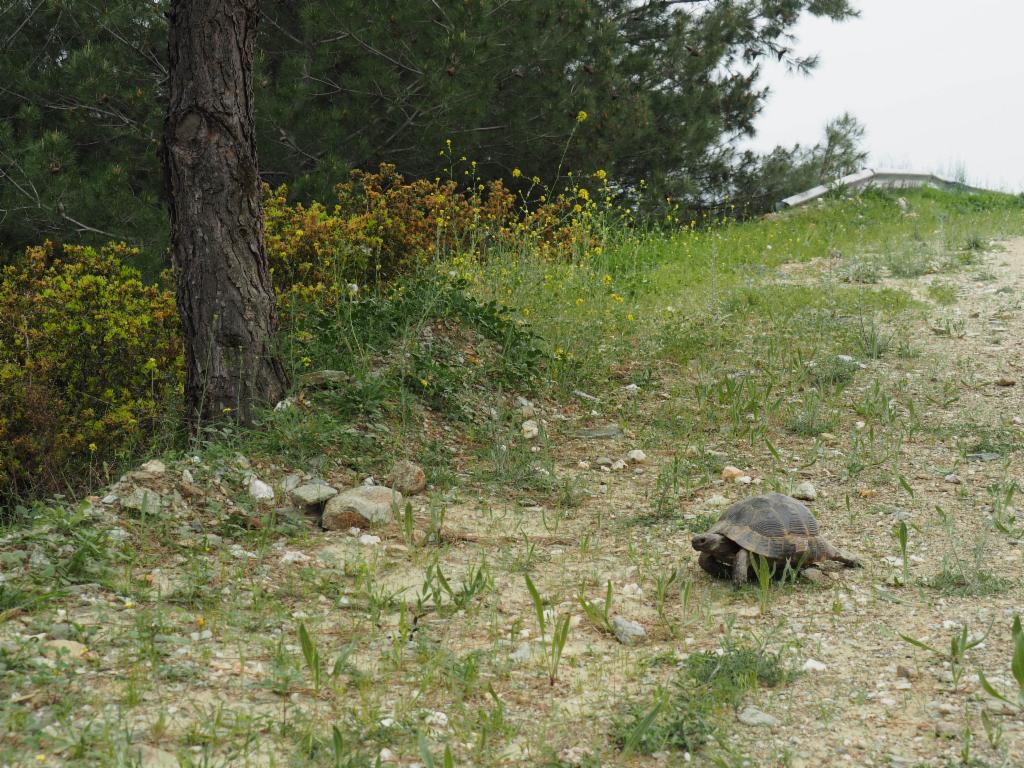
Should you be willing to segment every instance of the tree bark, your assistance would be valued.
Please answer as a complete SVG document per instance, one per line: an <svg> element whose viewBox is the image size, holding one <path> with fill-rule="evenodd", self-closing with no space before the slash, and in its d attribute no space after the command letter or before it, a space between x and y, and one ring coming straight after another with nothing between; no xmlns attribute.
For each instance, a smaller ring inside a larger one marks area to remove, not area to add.
<svg viewBox="0 0 1024 768"><path fill-rule="evenodd" d="M252 73L259 0L172 0L169 18L170 91L164 143L177 300L186 357L185 403L191 427L227 416L251 424L257 404L278 402L287 390L287 376L272 347L277 315L265 248L253 109Z"/></svg>

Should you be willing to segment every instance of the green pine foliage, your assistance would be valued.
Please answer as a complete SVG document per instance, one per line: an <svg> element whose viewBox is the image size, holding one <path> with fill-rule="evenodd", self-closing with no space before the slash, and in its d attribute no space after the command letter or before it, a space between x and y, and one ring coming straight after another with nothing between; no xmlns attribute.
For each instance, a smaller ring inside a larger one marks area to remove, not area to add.
<svg viewBox="0 0 1024 768"><path fill-rule="evenodd" d="M816 61L795 54L790 31L805 13L841 20L854 13L848 0L739 0L706 3L552 0L524 3L477 0L454 3L369 3L352 0L302 0L265 4L254 84L262 174L272 187L287 183L295 200L331 199L333 185L352 168L373 170L386 161L410 178L434 178L442 163L437 154L452 139L456 154L478 161L476 172L458 180L469 183L504 178L515 192L526 193L533 175L554 183L561 172L606 170L615 188L645 204L662 204L666 196L703 205L729 195L734 202L756 175L757 159L736 152L734 142L750 132L767 93L757 82L759 62L771 56L807 71ZM113 237L146 247L156 262L168 238L159 161L166 85L166 0L11 0L0 13L0 248L10 255L43 238L101 243Z"/></svg>

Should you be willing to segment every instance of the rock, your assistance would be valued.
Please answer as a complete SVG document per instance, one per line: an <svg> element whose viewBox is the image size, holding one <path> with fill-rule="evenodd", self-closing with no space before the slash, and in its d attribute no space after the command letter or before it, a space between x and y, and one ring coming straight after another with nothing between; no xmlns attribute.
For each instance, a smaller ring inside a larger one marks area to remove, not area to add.
<svg viewBox="0 0 1024 768"><path fill-rule="evenodd" d="M44 643L45 655L51 658L78 659L85 655L88 651L87 646L76 641L64 639L54 639Z"/></svg>
<svg viewBox="0 0 1024 768"><path fill-rule="evenodd" d="M296 401L294 397L287 397L276 404L274 408L274 412L279 412L287 410L293 407Z"/></svg>
<svg viewBox="0 0 1024 768"><path fill-rule="evenodd" d="M251 469L251 464L248 458L241 454L236 454L234 458L234 463L238 469L246 470Z"/></svg>
<svg viewBox="0 0 1024 768"><path fill-rule="evenodd" d="M593 754L592 750L588 747L584 746L574 746L563 749L557 753L558 759L561 764L575 768L586 765L590 765Z"/></svg>
<svg viewBox="0 0 1024 768"><path fill-rule="evenodd" d="M49 626L48 633L52 639L65 640L69 639L73 629L71 624L64 622L59 622Z"/></svg>
<svg viewBox="0 0 1024 768"><path fill-rule="evenodd" d="M735 483L745 485L749 485L753 483L753 478L748 475L743 475L735 478Z"/></svg>
<svg viewBox="0 0 1024 768"><path fill-rule="evenodd" d="M377 536L368 534L364 534L358 537L358 541L361 545L368 546L374 546L381 543L381 538Z"/></svg>
<svg viewBox="0 0 1024 768"><path fill-rule="evenodd" d="M599 456L595 461L596 466L602 468L606 467L610 469L613 465L613 461L610 457L604 456Z"/></svg>
<svg viewBox="0 0 1024 768"><path fill-rule="evenodd" d="M519 645L514 652L510 654L509 658L513 663L520 664L527 662L533 657L533 646L527 642Z"/></svg>
<svg viewBox="0 0 1024 768"><path fill-rule="evenodd" d="M624 645L629 646L637 645L646 638L646 632L643 626L638 623L626 619L620 616L615 616L611 622L613 632L617 640Z"/></svg>
<svg viewBox="0 0 1024 768"><path fill-rule="evenodd" d="M826 664L812 658L808 658L804 663L801 668L803 671L816 672L826 671Z"/></svg>
<svg viewBox="0 0 1024 768"><path fill-rule="evenodd" d="M600 402L600 398L589 394L581 390L573 390L573 395L579 398L589 402Z"/></svg>
<svg viewBox="0 0 1024 768"><path fill-rule="evenodd" d="M391 763L398 762L398 759L394 752L387 748L382 748L379 753L378 757L380 763Z"/></svg>
<svg viewBox="0 0 1024 768"><path fill-rule="evenodd" d="M627 394L634 395L640 392L640 388L636 383L632 383L622 387Z"/></svg>
<svg viewBox="0 0 1024 768"><path fill-rule="evenodd" d="M956 485L960 485L962 482L961 478L955 473L952 473L945 475L944 480L947 483Z"/></svg>
<svg viewBox="0 0 1024 768"><path fill-rule="evenodd" d="M308 508L316 508L338 494L338 490L324 483L309 483L297 486L291 491L290 496L296 505Z"/></svg>
<svg viewBox="0 0 1024 768"><path fill-rule="evenodd" d="M614 439L622 436L623 432L621 428L618 424L610 424L602 426L577 430L574 434L575 438L586 439Z"/></svg>
<svg viewBox="0 0 1024 768"><path fill-rule="evenodd" d="M747 473L734 466L728 465L723 468L721 475L721 479L727 482L735 482L740 477L744 476Z"/></svg>
<svg viewBox="0 0 1024 768"><path fill-rule="evenodd" d="M987 462L996 461L1001 458L1001 454L993 452L979 452L975 453L970 453L966 455L966 459L970 462Z"/></svg>
<svg viewBox="0 0 1024 768"><path fill-rule="evenodd" d="M647 455L643 450L637 449L627 452L626 460L629 464L634 465L645 463L647 460Z"/></svg>
<svg viewBox="0 0 1024 768"><path fill-rule="evenodd" d="M802 570L800 574L802 577L813 583L819 583L826 580L826 577L823 571L815 567L809 567Z"/></svg>
<svg viewBox="0 0 1024 768"><path fill-rule="evenodd" d="M349 382L350 378L349 374L343 371L325 369L307 373L302 377L303 385L310 387L325 387L340 384L345 384Z"/></svg>
<svg viewBox="0 0 1024 768"><path fill-rule="evenodd" d="M539 434L539 425L535 420L529 419L531 420L524 421L521 426L522 435L525 439L530 440L535 439Z"/></svg>
<svg viewBox="0 0 1024 768"><path fill-rule="evenodd" d="M710 497L704 501L705 506L712 508L720 508L728 506L730 503L729 499L719 494L717 494Z"/></svg>
<svg viewBox="0 0 1024 768"><path fill-rule="evenodd" d="M190 485L194 483L195 479L193 474L190 470L186 468L181 473L181 479L183 483Z"/></svg>
<svg viewBox="0 0 1024 768"><path fill-rule="evenodd" d="M388 485L404 495L415 495L426 489L427 483L425 472L422 467L410 461L402 460L395 463L388 477Z"/></svg>
<svg viewBox="0 0 1024 768"><path fill-rule="evenodd" d="M302 478L297 474L289 474L283 478L280 484L281 490L285 493L289 493L293 491L302 484Z"/></svg>
<svg viewBox="0 0 1024 768"><path fill-rule="evenodd" d="M140 466L139 471L153 477L162 477L166 472L166 465L161 461L157 459L153 459L144 463Z"/></svg>
<svg viewBox="0 0 1024 768"><path fill-rule="evenodd" d="M1005 376L1002 376L995 381L996 385L1002 387L1012 387L1016 385L1016 380Z"/></svg>
<svg viewBox="0 0 1024 768"><path fill-rule="evenodd" d="M581 460L577 462L577 468L583 470L590 470L591 466L590 462L585 460Z"/></svg>
<svg viewBox="0 0 1024 768"><path fill-rule="evenodd" d="M610 469L614 471L620 471L626 468L626 463L621 460L617 460L611 464Z"/></svg>
<svg viewBox="0 0 1024 768"><path fill-rule="evenodd" d="M401 506L402 494L385 486L362 486L342 492L328 500L322 518L322 526L327 530L346 530L354 525L365 527L367 523L382 524L392 520L392 505ZM353 523L354 518L359 522Z"/></svg>
<svg viewBox="0 0 1024 768"><path fill-rule="evenodd" d="M113 493L106 494L101 500L102 503L108 505L115 503L118 499L117 495Z"/></svg>
<svg viewBox="0 0 1024 768"><path fill-rule="evenodd" d="M117 527L107 530L107 536L110 540L118 542L120 541L124 541L130 538L130 533L122 528Z"/></svg>
<svg viewBox="0 0 1024 768"><path fill-rule="evenodd" d="M739 713L738 718L740 722L748 726L755 727L766 727L771 728L776 726L780 723L777 719L755 707L751 706L747 706Z"/></svg>
<svg viewBox="0 0 1024 768"><path fill-rule="evenodd" d="M147 513L158 512L161 502L161 496L156 492L146 488L137 487L129 494L121 499L121 506L125 509Z"/></svg>
<svg viewBox="0 0 1024 768"><path fill-rule="evenodd" d="M268 484L254 476L249 479L248 486L248 493L254 500L261 501L269 501L274 499L275 494L273 488Z"/></svg>
<svg viewBox="0 0 1024 768"><path fill-rule="evenodd" d="M792 496L797 499L807 501L814 501L817 497L817 493L813 484L808 481L803 481L796 486L793 491Z"/></svg>
<svg viewBox="0 0 1024 768"><path fill-rule="evenodd" d="M908 201L902 197L898 197L896 201L901 213L904 214L908 213L910 208Z"/></svg>
<svg viewBox="0 0 1024 768"><path fill-rule="evenodd" d="M140 768L179 768L180 764L176 756L166 751L144 744L138 746Z"/></svg>
<svg viewBox="0 0 1024 768"><path fill-rule="evenodd" d="M285 550L282 554L279 561L283 564L303 563L311 560L311 556L299 551Z"/></svg>
<svg viewBox="0 0 1024 768"><path fill-rule="evenodd" d="M954 723L946 721L937 721L934 727L936 735L941 738L953 739L958 737L961 733L960 727Z"/></svg>
<svg viewBox="0 0 1024 768"><path fill-rule="evenodd" d="M430 712L425 719L425 724L430 727L441 729L448 727L448 717L444 712L438 711Z"/></svg>
<svg viewBox="0 0 1024 768"><path fill-rule="evenodd" d="M897 665L896 672L897 677L910 681L916 680L919 677L917 672L903 665Z"/></svg>
<svg viewBox="0 0 1024 768"><path fill-rule="evenodd" d="M515 399L516 405L522 418L525 419L533 419L536 415L536 409L533 403L521 396L517 396Z"/></svg>

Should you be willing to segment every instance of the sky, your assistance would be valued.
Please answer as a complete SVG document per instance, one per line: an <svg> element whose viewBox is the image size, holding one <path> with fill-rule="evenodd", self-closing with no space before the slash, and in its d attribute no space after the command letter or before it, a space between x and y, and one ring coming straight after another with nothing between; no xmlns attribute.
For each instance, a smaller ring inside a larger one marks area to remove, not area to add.
<svg viewBox="0 0 1024 768"><path fill-rule="evenodd" d="M756 126L758 134L751 145L766 151L777 145L814 144L822 138L824 123L848 110L867 127L868 167L905 169L956 176L962 168L971 184L1016 192L1024 191L1024 0L854 0L862 15L841 24L808 17L796 27L799 54L820 53L819 67L809 76L788 73L783 66L772 64L763 67L763 80L773 91Z"/></svg>

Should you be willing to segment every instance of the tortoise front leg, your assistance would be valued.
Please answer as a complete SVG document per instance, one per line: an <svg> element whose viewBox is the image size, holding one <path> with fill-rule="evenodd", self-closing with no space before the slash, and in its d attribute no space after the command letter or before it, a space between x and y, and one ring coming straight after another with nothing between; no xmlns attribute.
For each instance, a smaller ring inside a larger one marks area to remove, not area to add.
<svg viewBox="0 0 1024 768"><path fill-rule="evenodd" d="M741 586L747 583L748 579L749 552L745 549L741 548L736 554L732 569L732 580L735 586Z"/></svg>
<svg viewBox="0 0 1024 768"><path fill-rule="evenodd" d="M719 561L710 552L702 552L698 559L700 567L715 578L727 578L729 575L729 567Z"/></svg>

